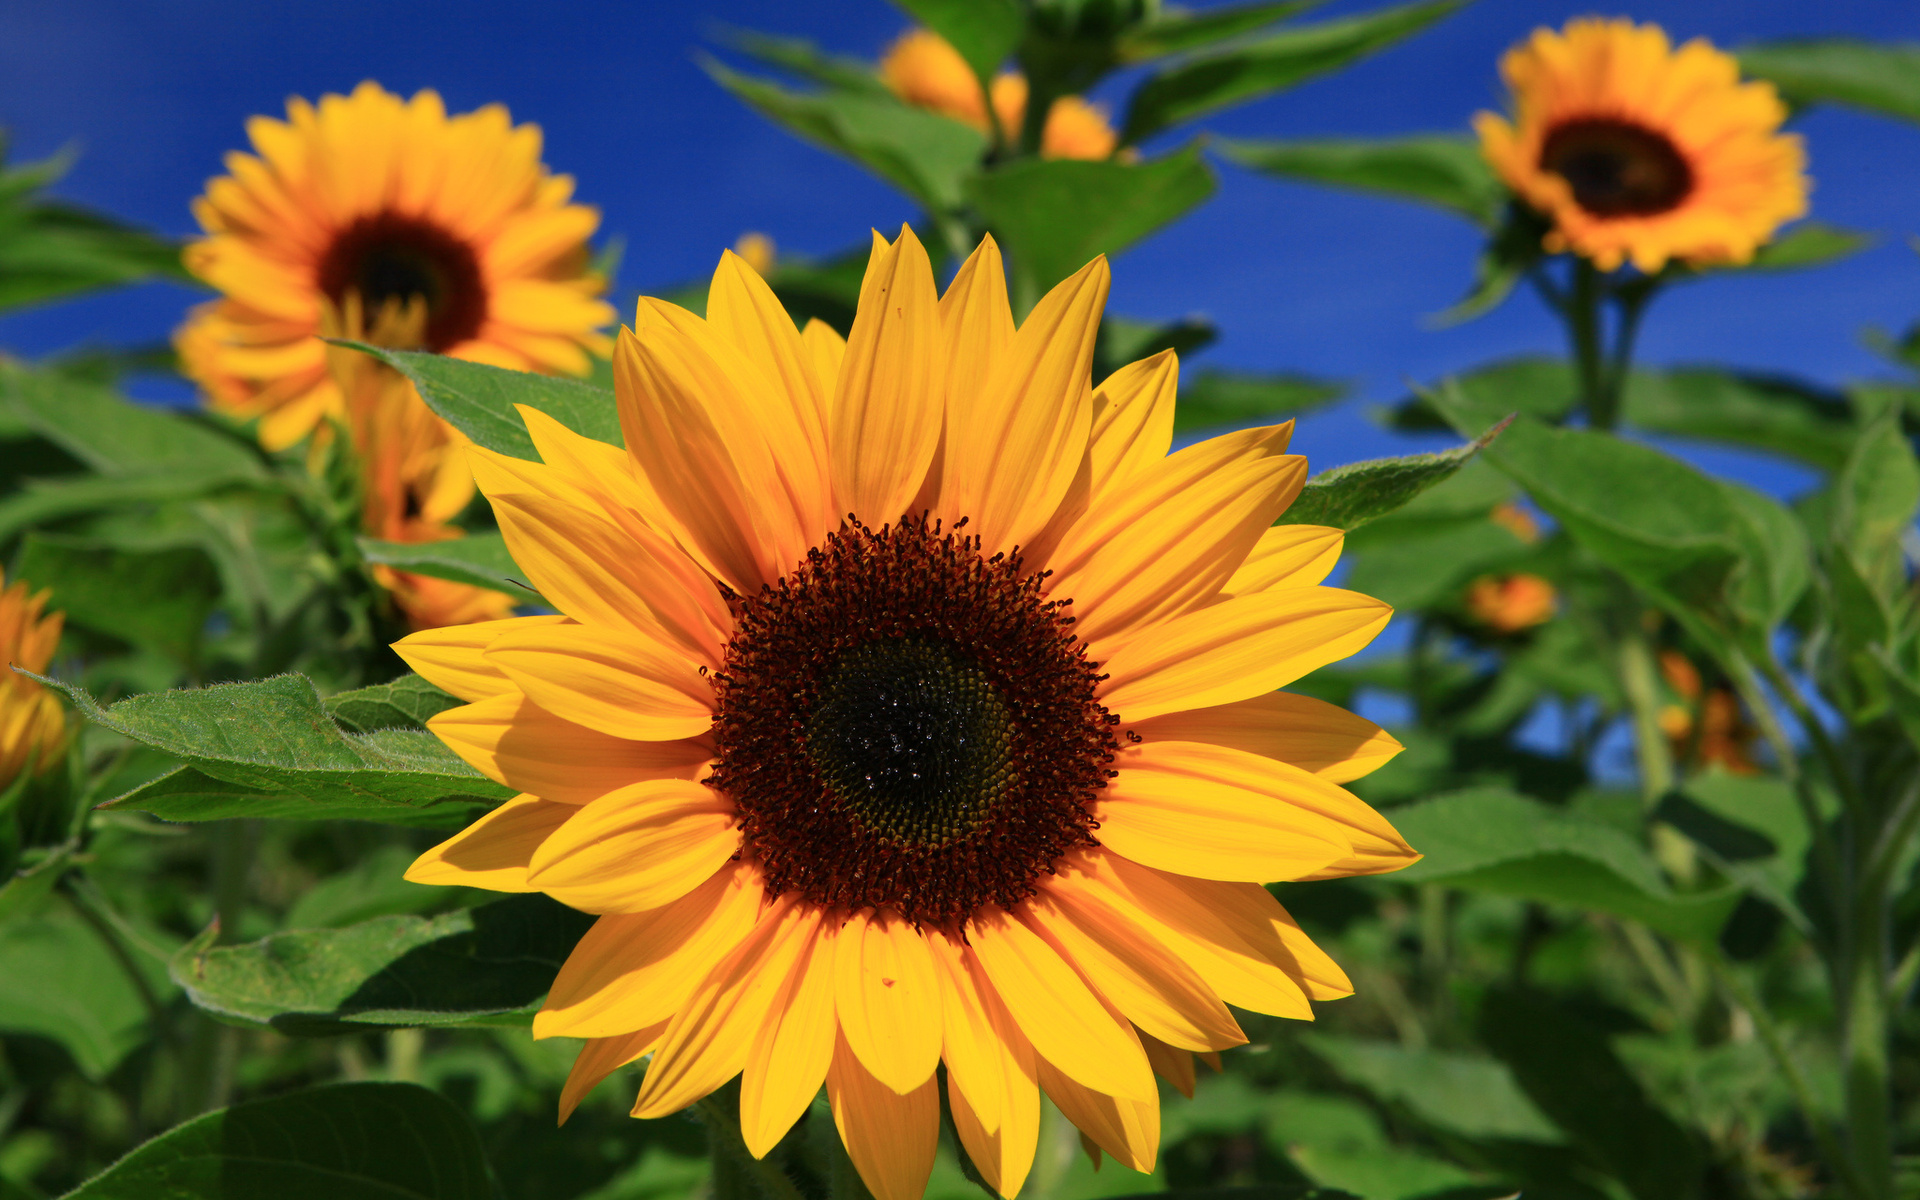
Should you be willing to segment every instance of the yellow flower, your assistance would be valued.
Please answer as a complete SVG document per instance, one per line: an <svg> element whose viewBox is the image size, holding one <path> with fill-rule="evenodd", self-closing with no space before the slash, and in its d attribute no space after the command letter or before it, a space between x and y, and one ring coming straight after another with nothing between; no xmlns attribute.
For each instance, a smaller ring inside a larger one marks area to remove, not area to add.
<svg viewBox="0 0 1920 1200"><path fill-rule="evenodd" d="M414 347L521 370L585 373L591 353L607 354L613 310L599 298L605 283L588 270L586 241L599 222L596 209L569 203L573 180L545 171L538 127L513 124L501 105L448 118L438 95L429 89L405 101L368 81L347 96L289 100L287 122L257 116L248 125L256 156L234 152L193 209L207 236L185 251L187 268L224 295L196 310L175 338L183 365L216 407L243 418L261 417L260 439L271 449L290 447L331 418L345 419L344 399L316 335L351 302L370 313L418 295L427 309Z"/></svg>
<svg viewBox="0 0 1920 1200"><path fill-rule="evenodd" d="M55 651L63 626L62 613L42 614L49 593L30 595L27 583L18 580L0 592L0 651L8 668L0 682L0 790L12 784L26 768L44 771L59 761L66 746L67 733L64 712L54 694L41 684L10 669L15 666L43 674Z"/></svg>
<svg viewBox="0 0 1920 1200"><path fill-rule="evenodd" d="M1545 623L1555 614L1557 602L1557 591L1551 583L1537 575L1516 573L1501 577L1483 577L1471 583L1467 595L1467 609L1477 621L1499 632L1510 634Z"/></svg>
<svg viewBox="0 0 1920 1200"><path fill-rule="evenodd" d="M946 115L986 133L989 129L986 103L971 67L951 44L931 30L914 29L899 37L882 59L879 72L886 85L905 102ZM1042 136L1042 158L1105 159L1113 155L1118 139L1102 110L1078 95L1058 97L1049 110ZM992 81L991 96L993 111L1006 138L1017 140L1024 119L1028 90L1027 79L1017 73L1003 72Z"/></svg>
<svg viewBox="0 0 1920 1200"><path fill-rule="evenodd" d="M914 1200L925 1185L939 1131L938 1063L959 1137L985 1178L1013 1197L1032 1165L1042 1091L1100 1147L1139 1171L1152 1167L1159 1123L1153 1071L1190 1088L1193 1056L1245 1041L1227 1006L1307 1019L1310 1001L1349 994L1348 980L1260 884L1391 871L1417 858L1387 821L1340 786L1392 757L1399 744L1367 720L1277 688L1368 643L1390 615L1376 599L1321 586L1342 545L1339 529L1272 524L1303 485L1305 460L1285 453L1292 424L1233 433L1168 456L1178 367L1170 351L1119 370L1094 389L1088 375L1109 279L1103 259L1058 285L1016 330L997 248L985 240L940 297L925 250L906 229L893 244L876 237L849 340L816 321L799 333L768 287L737 255L722 255L704 318L649 298L617 340L614 374L627 451L581 438L534 409L522 409L544 465L473 450L475 472L518 562L559 613L412 635L396 648L424 676L471 702L433 719L432 729L477 768L523 793L415 862L410 880L544 893L601 917L557 977L533 1033L588 1039L562 1097L563 1114L616 1066L652 1054L634 1115L663 1117L741 1076L740 1127L753 1154L766 1154L825 1085L846 1148L878 1200Z"/></svg>
<svg viewBox="0 0 1920 1200"><path fill-rule="evenodd" d="M1780 225L1808 211L1804 152L1800 138L1777 132L1788 112L1769 82L1740 82L1737 60L1698 38L1674 50L1660 27L1586 17L1569 22L1563 34L1542 28L1503 57L1500 70L1512 94L1513 120L1483 112L1474 119L1486 159L1520 197L1555 223L1544 244L1550 252L1574 251L1609 272L1626 261L1651 274L1674 258L1691 264L1746 263Z"/></svg>

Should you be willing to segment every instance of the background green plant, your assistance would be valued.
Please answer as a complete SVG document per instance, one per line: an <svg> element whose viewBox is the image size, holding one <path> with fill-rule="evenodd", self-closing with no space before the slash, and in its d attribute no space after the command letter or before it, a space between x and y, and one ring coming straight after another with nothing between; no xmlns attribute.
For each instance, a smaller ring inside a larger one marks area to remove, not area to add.
<svg viewBox="0 0 1920 1200"><path fill-rule="evenodd" d="M1276 888L1358 985L1311 1025L1245 1016L1252 1043L1166 1108L1160 1166L1151 1178L1088 1163L1071 1128L1050 1112L1028 1196L1064 1200L1165 1190L1277 1197L1337 1189L1367 1198L1903 1196L1920 1135L1912 992L1920 970L1920 627L1911 590L1920 376L1842 391L1725 368L1636 369L1632 333L1689 271L1612 278L1540 254L1537 218L1515 208L1464 137L1425 134L1384 142L1215 142L1218 154L1260 170L1435 203L1482 226L1488 248L1457 317L1484 311L1523 282L1541 289L1568 327L1567 357L1503 361L1422 387L1385 417L1397 429L1456 431L1460 450L1346 467L1316 477L1285 519L1346 527L1351 586L1393 601L1410 633L1397 649L1316 673L1305 687L1338 704L1400 702L1406 754L1357 786L1427 857L1394 876ZM533 597L479 508L458 542L406 547L358 538L353 463L262 454L246 431L207 415L142 409L114 390L127 356L0 363L0 551L70 619L54 678L82 727L65 767L0 794L0 1200L37 1196L654 1198L852 1192L825 1115L811 1115L760 1176L734 1158L723 1105L655 1123L625 1117L634 1074L623 1071L557 1130L552 1118L574 1045L530 1040L529 1017L586 919L544 898L421 887L400 879L413 854L504 796L421 728L453 699L403 671L384 646L399 630L367 568L380 563ZM1022 307L1092 253L1117 253L1195 208L1213 189L1203 142L1128 162L1042 161L1036 121L995 138L899 103L862 64L744 33L729 45L780 80L710 64L722 86L784 126L875 171L921 204L929 245L952 257L989 229L1007 250ZM1446 14L1448 4L1413 5L1312 24L1285 2L1185 15L1126 0L916 0L903 6L954 42L983 77L1011 58L1033 82L1029 115L1123 67L1142 69L1119 123L1128 146L1341 66ZM0 173L0 309L177 271L177 247L43 198L53 166ZM587 436L620 441L605 380L570 384L422 355L386 354L442 415L489 449L533 455L514 403L534 404ZM1920 55L1902 48L1823 42L1752 48L1742 60L1799 105L1835 103L1920 121ZM1660 711L1687 702L1655 668L1673 650L1740 699L1757 735L1752 775L1704 767L1699 743L1668 739ZM1178 419L1186 430L1303 411L1340 393L1321 381L1189 372ZM1819 474L1820 485L1788 507L1649 447L1647 433L1788 455ZM782 262L771 281L792 311L846 327L865 250L821 263ZM1520 572L1552 581L1561 611L1538 628L1499 634L1462 600L1474 579ZM1104 329L1100 370L1164 347L1199 350L1211 328L1114 320ZM1816 266L1861 244L1861 235L1806 221L1771 245L1754 269ZM948 1137L929 1195L977 1196ZM1920 326L1879 340L1892 361L1920 373ZM1501 504L1538 514L1546 535L1531 542L1489 516Z"/></svg>

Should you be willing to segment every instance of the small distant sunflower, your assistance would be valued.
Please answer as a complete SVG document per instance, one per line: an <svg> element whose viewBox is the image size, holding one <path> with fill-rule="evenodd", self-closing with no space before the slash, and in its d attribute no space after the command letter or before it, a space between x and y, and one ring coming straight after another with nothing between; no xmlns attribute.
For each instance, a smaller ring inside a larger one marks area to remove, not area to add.
<svg viewBox="0 0 1920 1200"><path fill-rule="evenodd" d="M1476 621L1501 633L1511 634L1543 624L1553 617L1557 608L1557 589L1547 580L1529 573L1514 573L1499 577L1488 576L1476 579L1469 587L1465 597L1468 611Z"/></svg>
<svg viewBox="0 0 1920 1200"><path fill-rule="evenodd" d="M589 370L589 353L607 354L613 311L600 297L605 282L589 271L587 241L600 219L595 209L571 203L572 178L550 175L541 162L541 133L534 125L515 126L499 104L449 118L437 93L425 89L406 101L367 81L348 96L326 95L316 104L290 99L287 122L256 116L248 125L256 155L233 153L193 209L207 236L187 247L186 266L224 296L197 309L175 338L184 366L218 409L261 421L260 437L270 449L286 448L345 411L340 387L329 371L325 348L315 337L352 302L369 314L418 296L426 305L416 344L406 346L522 370L580 374Z"/></svg>
<svg viewBox="0 0 1920 1200"><path fill-rule="evenodd" d="M1609 271L1629 260L1643 272L1658 272L1671 258L1692 264L1747 263L1781 224L1805 214L1809 187L1801 139L1778 131L1788 112L1769 82L1740 82L1737 59L1698 38L1675 50L1660 27L1586 17L1569 22L1563 34L1542 28L1503 57L1500 70L1512 94L1513 120L1483 112L1474 119L1486 159L1521 198L1555 222L1544 243L1550 252L1573 251Z"/></svg>
<svg viewBox="0 0 1920 1200"><path fill-rule="evenodd" d="M946 115L985 132L989 130L988 112L977 77L960 53L941 36L927 29L912 29L895 41L881 61L880 74L887 86L905 102ZM1102 110L1077 94L1057 98L1048 112L1042 138L1042 158L1105 159L1112 156L1119 140ZM991 95L993 110L1006 137L1017 139L1024 120L1029 85L1023 75L1005 71L992 80Z"/></svg>
<svg viewBox="0 0 1920 1200"><path fill-rule="evenodd" d="M66 747L67 733L64 711L53 693L43 685L10 669L17 666L38 673L44 672L57 647L64 623L62 613L43 613L49 593L32 594L27 583L18 579L0 592L0 655L8 668L0 682L0 791L14 782L29 767L41 772L58 762Z"/></svg>
<svg viewBox="0 0 1920 1200"><path fill-rule="evenodd" d="M533 1033L588 1039L562 1095L562 1116L616 1066L652 1054L633 1114L662 1117L741 1077L740 1127L754 1155L773 1148L824 1084L847 1152L879 1200L914 1200L926 1185L940 1126L937 1064L960 1139L985 1178L1011 1198L1034 1158L1042 1091L1097 1145L1134 1169L1151 1170L1159 1139L1155 1071L1190 1090L1193 1057L1246 1041L1226 1005L1297 1018L1351 986L1260 883L1391 871L1417 858L1388 822L1342 787L1400 748L1371 722L1277 688L1368 643L1390 614L1378 600L1320 585L1342 545L1339 529L1273 524L1304 482L1305 460L1285 453L1291 424L1234 433L1168 455L1178 366L1169 351L1089 383L1109 272L1099 259L1053 290L1016 330L996 247L986 240L939 297L925 250L906 229L891 245L876 236L849 341L815 321L800 333L767 286L737 255L722 255L705 318L647 299L614 352L625 450L582 438L535 410L521 409L544 464L473 450L475 472L519 564L558 612L413 635L396 648L422 675L471 702L430 723L471 764L522 793L416 862L409 879L547 894L600 917L558 975Z"/></svg>

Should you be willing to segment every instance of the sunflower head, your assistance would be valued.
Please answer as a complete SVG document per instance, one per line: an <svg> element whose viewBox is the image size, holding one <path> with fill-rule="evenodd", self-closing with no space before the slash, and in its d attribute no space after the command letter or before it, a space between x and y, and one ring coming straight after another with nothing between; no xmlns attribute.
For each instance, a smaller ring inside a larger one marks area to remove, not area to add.
<svg viewBox="0 0 1920 1200"><path fill-rule="evenodd" d="M1700 38L1674 49L1661 27L1585 17L1570 22L1562 33L1542 28L1503 57L1500 70L1511 94L1512 118L1482 112L1474 119L1486 159L1520 198L1554 222L1544 244L1550 252L1573 251L1609 271L1627 262L1651 274L1673 259L1692 264L1746 263L1780 225L1806 213L1808 186L1801 140L1778 131L1788 112L1769 82L1740 82L1737 60Z"/></svg>
<svg viewBox="0 0 1920 1200"><path fill-rule="evenodd" d="M231 153L227 175L211 180L193 210L206 235L185 251L187 268L223 295L196 310L175 338L184 366L216 407L261 422L261 440L275 450L295 443L331 419L346 418L346 401L317 335L351 309L370 316L398 308L416 314L408 324L361 330L399 348L423 349L524 370L585 373L591 354L609 351L602 329L614 316L599 296L605 284L588 270L586 241L599 222L596 210L571 203L572 179L550 175L540 161L541 133L532 125L514 126L500 105L450 117L432 90L404 100L368 82L349 95L289 100L287 121L258 117L248 124L255 154Z"/></svg>
<svg viewBox="0 0 1920 1200"><path fill-rule="evenodd" d="M15 781L25 769L44 771L59 761L68 740L64 711L51 690L11 669L16 666L37 673L44 672L55 651L64 625L61 612L44 613L48 592L31 593L26 581L17 580L0 591L0 660L7 668L0 682L0 791Z"/></svg>
<svg viewBox="0 0 1920 1200"><path fill-rule="evenodd" d="M1547 580L1529 573L1516 573L1499 577L1481 577L1469 586L1466 598L1468 611L1477 622L1500 633L1511 634L1543 624L1552 618L1557 608L1557 589Z"/></svg>
<svg viewBox="0 0 1920 1200"><path fill-rule="evenodd" d="M889 88L906 103L935 111L986 133L989 129L987 101L970 66L953 46L933 31L916 27L897 39L882 58L879 75ZM1040 149L1043 158L1106 159L1113 154L1119 140L1104 111L1081 96L1070 95L1057 98L1048 112ZM992 110L1005 136L1016 140L1023 123L1029 87L1024 75L1005 71L993 79L990 94Z"/></svg>
<svg viewBox="0 0 1920 1200"><path fill-rule="evenodd" d="M1287 425L1237 432L1169 455L1178 364L1170 351L1093 381L1089 377L1109 276L1098 259L1055 289L1016 327L996 246L986 240L939 295L925 250L907 229L891 244L877 236L848 339L816 321L799 331L760 276L735 254L722 255L704 316L644 299L613 360L625 448L584 439L533 408L521 409L542 462L469 452L516 562L559 612L415 634L395 647L422 675L471 702L429 723L456 752L521 795L416 862L409 879L545 893L601 917L557 977L533 1033L588 1039L562 1097L563 1113L619 1065L652 1055L634 1115L671 1114L740 1076L740 1129L754 1155L770 1151L824 1086L848 1153L879 1200L916 1200L925 1186L940 1131L939 1065L959 1138L986 1180L1012 1198L1032 1166L1043 1092L1106 1153L1150 1171L1159 1138L1155 1072L1191 1089L1194 1057L1246 1041L1227 1005L1296 1018L1351 988L1260 883L1390 871L1417 858L1386 820L1340 786L1389 758L1399 745L1369 722L1278 687L1367 643L1388 617L1378 600L1322 586L1342 543L1339 529L1274 524L1305 480Z"/></svg>

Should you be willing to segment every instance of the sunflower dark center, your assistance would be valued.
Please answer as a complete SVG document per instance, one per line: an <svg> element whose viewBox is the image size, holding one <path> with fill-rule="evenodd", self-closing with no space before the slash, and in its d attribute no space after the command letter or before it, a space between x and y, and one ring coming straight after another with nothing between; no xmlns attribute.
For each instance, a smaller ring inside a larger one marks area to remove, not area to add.
<svg viewBox="0 0 1920 1200"><path fill-rule="evenodd" d="M745 852L763 864L773 893L797 890L811 902L840 909L891 908L917 924L956 927L985 905L1017 905L1067 851L1095 844L1091 806L1111 773L1117 720L1094 697L1101 677L1072 632L1065 602L1043 596L1044 576L1024 573L1017 557L981 555L977 540L912 520L876 531L857 525L831 536L778 585L735 601L737 623L723 670L716 673L716 766L709 782L734 798Z"/></svg>
<svg viewBox="0 0 1920 1200"><path fill-rule="evenodd" d="M318 266L317 285L337 305L343 304L349 292L357 292L370 319L388 301L406 303L418 296L427 307L424 350L443 351L476 336L487 318L488 300L477 256L466 242L431 222L389 212L361 218L337 234Z"/></svg>
<svg viewBox="0 0 1920 1200"><path fill-rule="evenodd" d="M1563 123L1550 130L1541 148L1540 167L1565 177L1579 206L1600 217L1647 216L1669 211L1679 205L1693 189L1693 173L1682 154L1665 135L1629 122L1604 119L1583 119Z"/></svg>

